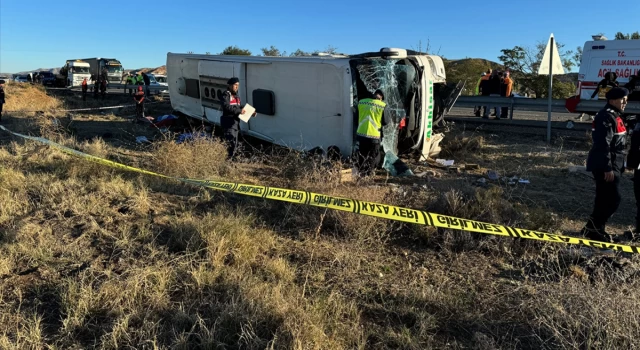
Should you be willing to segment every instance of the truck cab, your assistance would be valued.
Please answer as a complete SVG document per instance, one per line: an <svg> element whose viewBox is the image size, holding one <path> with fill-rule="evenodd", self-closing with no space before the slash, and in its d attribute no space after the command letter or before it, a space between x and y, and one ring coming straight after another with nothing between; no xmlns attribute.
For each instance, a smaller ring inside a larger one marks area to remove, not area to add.
<svg viewBox="0 0 640 350"><path fill-rule="evenodd" d="M65 80L65 85L68 87L82 86L82 81L86 78L88 81L90 77L90 73L89 69L90 67L89 63L79 60L68 60L60 73L64 76Z"/></svg>

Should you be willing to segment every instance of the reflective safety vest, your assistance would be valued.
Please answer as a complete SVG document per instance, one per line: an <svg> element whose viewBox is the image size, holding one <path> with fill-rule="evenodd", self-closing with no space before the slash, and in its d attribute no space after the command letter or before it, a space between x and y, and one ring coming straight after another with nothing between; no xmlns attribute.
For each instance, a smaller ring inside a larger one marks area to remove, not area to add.
<svg viewBox="0 0 640 350"><path fill-rule="evenodd" d="M143 83L143 79L142 75L137 75L136 79L137 83Z"/></svg>
<svg viewBox="0 0 640 350"><path fill-rule="evenodd" d="M367 98L359 101L358 107L359 115L358 127L356 133L360 136L368 138L377 139L381 137L380 129L384 110L386 103L376 99Z"/></svg>

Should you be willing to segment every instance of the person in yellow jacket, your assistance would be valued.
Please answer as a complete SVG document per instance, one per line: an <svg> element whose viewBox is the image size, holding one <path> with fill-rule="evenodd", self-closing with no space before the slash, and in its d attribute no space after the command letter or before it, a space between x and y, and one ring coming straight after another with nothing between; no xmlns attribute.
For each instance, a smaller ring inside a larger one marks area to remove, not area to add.
<svg viewBox="0 0 640 350"><path fill-rule="evenodd" d="M483 72L477 83L475 90L475 95L479 97L485 84L482 84L482 82L488 80L488 75L484 72ZM481 116L482 106L475 106L474 109L474 113L476 117L480 117Z"/></svg>
<svg viewBox="0 0 640 350"><path fill-rule="evenodd" d="M373 95L363 99L358 102L358 124L356 134L356 138L358 142L357 169L361 176L368 176L372 174L380 161L380 153L382 133L382 127L386 125L389 118L387 106L384 100L384 95L382 91L378 89Z"/></svg>

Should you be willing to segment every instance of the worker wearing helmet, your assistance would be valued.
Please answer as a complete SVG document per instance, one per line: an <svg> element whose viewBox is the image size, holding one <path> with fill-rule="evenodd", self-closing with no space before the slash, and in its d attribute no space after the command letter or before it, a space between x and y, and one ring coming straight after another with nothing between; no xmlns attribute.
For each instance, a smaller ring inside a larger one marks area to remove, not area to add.
<svg viewBox="0 0 640 350"><path fill-rule="evenodd" d="M139 122L140 121L144 119L144 106L145 96L142 85L139 85L137 90L135 94L134 95L134 100L136 103L136 118Z"/></svg>
<svg viewBox="0 0 640 350"><path fill-rule="evenodd" d="M378 89L369 97L362 99L358 102L358 124L356 133L358 144L357 169L361 176L370 176L374 171L380 161L380 153L382 133L382 127L386 125L389 119L388 110L384 101L384 95L382 91Z"/></svg>

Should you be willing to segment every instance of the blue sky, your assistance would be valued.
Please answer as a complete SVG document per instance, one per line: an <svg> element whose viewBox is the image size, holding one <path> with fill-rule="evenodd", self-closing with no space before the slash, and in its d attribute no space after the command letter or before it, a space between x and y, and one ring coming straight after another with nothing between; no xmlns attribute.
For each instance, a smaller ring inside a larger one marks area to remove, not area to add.
<svg viewBox="0 0 640 350"><path fill-rule="evenodd" d="M617 31L629 33L640 29L638 22L623 17L636 18L640 12L640 1L627 1L617 7L604 6L600 1L555 0L523 1L454 1L406 0L390 6L390 1L368 1L356 6L354 2L331 0L313 1L222 1L208 0L100 1L0 0L0 72L14 72L31 69L61 67L66 59L96 57L118 58L126 69L165 65L167 52L217 53L232 44L259 54L261 47L275 46L282 51L292 52L299 48L305 51L321 50L330 45L345 53L376 51L383 47L417 48L419 41L430 41L432 52L451 59L470 57L497 61L501 49L516 46L533 46L539 41L546 41L552 31L558 41L573 49L591 39L591 35L602 31L611 39ZM90 22L97 19L102 29L97 29ZM603 11L610 11L612 20L606 20Z"/></svg>

